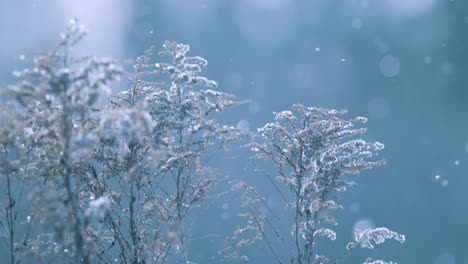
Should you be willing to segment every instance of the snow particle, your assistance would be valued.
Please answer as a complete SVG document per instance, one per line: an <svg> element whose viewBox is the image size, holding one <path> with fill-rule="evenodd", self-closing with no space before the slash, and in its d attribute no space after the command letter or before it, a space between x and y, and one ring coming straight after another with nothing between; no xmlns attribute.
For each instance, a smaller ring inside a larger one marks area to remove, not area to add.
<svg viewBox="0 0 468 264"><path fill-rule="evenodd" d="M446 179L442 180L441 185L441 186L445 188L446 187L448 187L448 181L449 180Z"/></svg>
<svg viewBox="0 0 468 264"><path fill-rule="evenodd" d="M424 59L424 63L427 64L431 64L432 62L432 57L430 56L425 56Z"/></svg>
<svg viewBox="0 0 468 264"><path fill-rule="evenodd" d="M400 71L400 61L397 57L390 55L385 55L381 60L379 64L380 71L382 75L389 78L394 77L398 75Z"/></svg>
<svg viewBox="0 0 468 264"><path fill-rule="evenodd" d="M440 186L444 188L448 187L449 181L444 176L443 171L442 171L439 169L437 169L434 173L432 178L433 182Z"/></svg>
<svg viewBox="0 0 468 264"><path fill-rule="evenodd" d="M358 18L354 18L356 19L353 19L352 24L352 28L357 29L361 29L363 27L363 23L362 19Z"/></svg>
<svg viewBox="0 0 468 264"><path fill-rule="evenodd" d="M373 221L371 219L365 218L363 218L359 220L353 225L353 233L357 230L363 230L373 228L375 227Z"/></svg>
<svg viewBox="0 0 468 264"><path fill-rule="evenodd" d="M236 128L243 132L246 132L250 130L250 122L246 120L241 120L237 123Z"/></svg>

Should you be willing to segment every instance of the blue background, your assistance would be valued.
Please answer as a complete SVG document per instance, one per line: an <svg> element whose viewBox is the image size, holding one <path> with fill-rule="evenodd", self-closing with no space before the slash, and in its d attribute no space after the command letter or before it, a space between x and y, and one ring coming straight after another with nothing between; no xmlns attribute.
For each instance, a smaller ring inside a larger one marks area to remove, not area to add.
<svg viewBox="0 0 468 264"><path fill-rule="evenodd" d="M392 243L379 247L377 253L385 259L391 258L400 263L468 264L468 95L467 85L468 3L462 0L213 0L141 0L137 1L87 0L16 0L0 2L0 85L12 82L11 71L18 66L18 55L51 49L58 40L58 35L71 17L76 17L88 27L89 35L78 48L78 53L115 57L121 59L133 58L152 45L160 46L165 39L191 44L192 54L205 57L209 62L205 75L220 83L220 89L234 93L241 99L250 99L251 102L223 115L220 121L253 130L272 120L272 112L289 109L293 103L350 110L350 116L362 115L369 117L367 139L385 142L386 148L382 155L389 164L364 173L355 179L360 185L344 195L342 202L345 208L340 217L338 251L351 238L353 226L360 225L389 227L406 235L408 241L403 245ZM210 233L215 235L192 242L192 254L201 263L218 251L222 238L237 226L238 200L226 194L223 199L213 200L194 226L193 236ZM235 178L243 178L254 184L264 183L265 179L250 170L245 153L233 147L233 152L211 164L221 172ZM369 252L359 252L349 262L356 263ZM266 197L274 202L276 193L265 192Z"/></svg>

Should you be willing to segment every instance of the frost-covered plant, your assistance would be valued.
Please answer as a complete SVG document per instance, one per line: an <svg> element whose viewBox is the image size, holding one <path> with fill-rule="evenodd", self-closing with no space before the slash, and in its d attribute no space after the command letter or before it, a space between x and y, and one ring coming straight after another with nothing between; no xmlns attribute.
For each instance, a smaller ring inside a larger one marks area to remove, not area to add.
<svg viewBox="0 0 468 264"><path fill-rule="evenodd" d="M172 222L171 232L176 238L175 248L182 254L184 262L188 262L188 239L186 219L192 209L201 205L217 180L213 171L208 168L207 164L213 156L229 142L239 139L243 134L233 127L218 124L216 120L212 118L214 112L221 112L229 107L238 105L234 95L214 90L218 83L199 75L201 69L207 65L207 61L200 57L187 56L189 45L167 42L163 45L164 49L160 54L169 57L170 63L155 63L156 69L169 75L170 82L160 87L152 94L147 97L149 112L156 124L153 133L153 139L159 146L163 142L169 142L162 144L165 148L164 157L157 166L159 176L165 178L162 183L161 193L168 203L169 215L168 222Z"/></svg>
<svg viewBox="0 0 468 264"><path fill-rule="evenodd" d="M12 113L14 106L5 102L5 107L0 105L0 238L5 241L8 248L9 258L9 263L21 263L25 247L24 245L29 236L31 224L31 217L26 217L20 209L24 205L25 199L23 199L22 191L24 187L18 168L21 159L18 156L18 152L21 148L19 140L20 132L23 129L21 123L17 123Z"/></svg>
<svg viewBox="0 0 468 264"><path fill-rule="evenodd" d="M349 252L334 259L330 256L324 256L319 253L316 245L318 237L325 237L334 241L337 235L331 227L337 223L331 212L343 209L338 202L340 193L355 185L344 177L348 174L358 174L363 170L383 165L385 161L373 159L384 146L378 142L368 142L354 137L365 132L366 128L356 128L356 125L367 122L366 118L360 117L349 119L341 118L347 111L309 107L298 104L293 106L294 110L275 113L275 122L267 124L260 129L249 146L257 158L272 162L279 175L276 179L285 186L289 193L272 181L276 191L285 201L288 208L292 208L292 240L294 255L282 258L272 244L273 240L268 238L267 228L273 228L265 213L258 210L263 200L253 188L244 182L236 186L242 190L244 204L249 210L245 216L249 219L249 226L240 229L232 236L228 238L234 256L241 256L239 249L245 245L252 244L263 238L267 245L267 252L279 263L340 263ZM404 236L384 228L357 230L355 234L355 241L347 245L346 250L350 251L357 245L366 248L373 249L373 243L381 244L387 239L393 239L402 242L406 240ZM272 229L272 233L286 243L289 242L276 229ZM240 233L254 233L251 238L240 237ZM371 263L369 259L366 263Z"/></svg>
<svg viewBox="0 0 468 264"><path fill-rule="evenodd" d="M214 113L239 104L234 95L214 90L218 83L199 75L208 62L200 57L187 55L190 46L166 41L160 55L169 59L164 62L153 62L153 48L137 59L133 73L126 73L112 60L89 57L72 57L71 49L87 34L83 26L73 19L62 36L62 40L54 51L33 56L20 56L24 60L31 59L33 66L14 74L23 80L6 88L5 97L10 106L10 114L3 110L0 137L1 187L6 186L6 197L2 197L0 230L10 249L11 263L18 262L16 256L26 247L29 253L42 260L81 263L99 262L144 263L163 263L173 259L189 263L188 249L189 233L187 222L192 209L201 206L217 180L214 171L206 167L209 160L228 143L245 135L232 127L219 125L213 117ZM30 201L25 222L35 230L34 235L23 231L21 239L14 230L18 226L14 208L14 195L11 185L13 178L28 186L25 191ZM129 88L113 96L108 105L100 109L96 104L100 95L110 93L107 84L123 77L129 79Z"/></svg>
<svg viewBox="0 0 468 264"><path fill-rule="evenodd" d="M186 219L192 209L201 205L216 182L216 177L206 165L213 155L229 142L237 139L243 134L232 127L221 126L211 117L212 113L222 111L227 107L238 105L233 95L213 90L217 83L200 75L202 68L207 65L206 60L200 57L186 56L190 46L170 42L166 42L160 55L169 58L169 62L153 62L153 47L138 58L134 66L135 72L129 75L130 87L115 96L108 108L104 110L99 126L99 134L100 142L95 149L95 156L101 167L97 174L96 195L117 196L105 222L112 235L103 256L108 254L121 261L135 263L163 263L172 257L188 264L188 231L186 225Z"/></svg>
<svg viewBox="0 0 468 264"><path fill-rule="evenodd" d="M72 19L55 51L21 58L32 62L32 66L14 73L21 81L4 89L0 111L0 236L7 243L11 263L21 263L31 255L36 261L66 263L192 263L189 254L190 229L193 209L203 205L218 178L214 170L208 167L209 160L229 143L246 135L233 127L221 125L214 118L216 113L240 104L233 95L215 90L218 84L200 74L208 61L198 56L188 56L189 45L166 42L157 62L152 48L137 58L133 73L126 73L114 60L72 56L71 49L87 34L83 26ZM357 246L370 249L388 239L404 242L404 236L384 228L357 231L353 242L348 243L346 253L333 261L317 253L315 237L322 236L335 240L337 234L325 225L337 222L329 213L342 207L337 203L338 193L354 184L343 179L343 175L382 165L382 161L371 161L374 154L383 148L383 144L347 139L366 131L354 128L354 124L366 122L364 118L348 120L340 119L345 112L295 105L298 116L289 111L276 113L276 121L261 128L250 146L258 158L272 161L280 173L279 179L291 194L285 194L280 186L272 183L289 208L293 208L292 243L295 254L284 258L274 245L275 241L285 244L291 242L271 222L268 205L256 189L241 181L232 187L241 191L249 225L238 230L227 240L233 256L239 256L241 261L248 262L249 258L241 253L241 247L258 244L263 240L267 245L266 251L277 263L339 263ZM98 100L102 94L109 94L108 83L126 78L128 88L113 96L105 107L99 107ZM365 263L392 263L368 258Z"/></svg>
<svg viewBox="0 0 468 264"><path fill-rule="evenodd" d="M24 242L36 256L43 256L49 253L58 253L65 259L72 259L76 262L90 263L91 246L87 239L85 207L87 202L80 195L86 191L90 176L89 168L92 163L91 152L95 139L91 130L93 108L100 94L108 92L107 84L121 77L122 71L113 60L90 57L73 57L71 51L72 47L85 36L86 30L76 20L72 20L62 36L62 40L54 51L25 58L32 60L32 66L21 71L16 71L15 75L23 80L17 84L8 86L5 93L11 101L16 103L12 110L23 131L14 139L19 147L14 157L20 159L15 167L16 173L32 187L27 191L31 202L31 212L38 224L48 230L52 230L50 234L43 233Z"/></svg>

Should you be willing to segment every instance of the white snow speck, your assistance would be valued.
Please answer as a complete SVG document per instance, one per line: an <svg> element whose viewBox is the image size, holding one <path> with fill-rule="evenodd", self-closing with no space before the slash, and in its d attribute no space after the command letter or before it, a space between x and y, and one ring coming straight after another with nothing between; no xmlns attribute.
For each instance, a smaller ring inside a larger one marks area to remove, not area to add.
<svg viewBox="0 0 468 264"><path fill-rule="evenodd" d="M449 180L445 179L441 182L441 186L445 188L446 187L448 187L448 181Z"/></svg>

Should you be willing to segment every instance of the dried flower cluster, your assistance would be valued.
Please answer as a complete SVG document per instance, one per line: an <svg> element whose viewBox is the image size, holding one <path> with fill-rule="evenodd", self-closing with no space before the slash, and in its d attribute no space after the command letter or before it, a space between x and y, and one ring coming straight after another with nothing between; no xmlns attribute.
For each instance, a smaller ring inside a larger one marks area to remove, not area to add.
<svg viewBox="0 0 468 264"><path fill-rule="evenodd" d="M208 61L200 57L188 55L189 46L170 42L164 43L162 52L155 54L152 47L136 60L133 72L128 72L114 60L91 57L73 57L72 49L86 34L85 28L73 19L55 50L47 53L20 58L32 62L32 67L13 73L21 81L2 89L0 117L0 237L6 241L10 264L29 262L74 263L193 263L189 254L190 231L187 221L194 208L203 206L218 177L208 166L209 160L229 143L244 137L249 134L230 126L220 125L211 115L240 104L233 95L215 90L218 83L200 75ZM228 237L229 247L224 252L247 263L250 257L240 253L241 247L266 242L269 254L279 263L325 263L329 260L315 251L316 237L323 236L334 240L337 234L323 224L337 222L328 212L342 208L336 201L337 193L351 186L342 176L383 164L383 161L368 161L384 146L379 143L344 139L365 132L353 126L366 120L362 118L347 120L339 118L345 112L295 105L299 117L288 111L275 114L276 121L261 128L250 145L259 158L272 161L280 173L280 181L288 187L293 196L287 196L277 189L290 208L294 207L292 233L295 255L283 260L268 237L271 229L286 244L292 240L281 236L266 214L258 210L259 205L268 207L255 188L241 181L232 187L241 191L249 224ZM385 228L357 231L354 242L348 244L348 252L358 245L369 249L389 238L403 242L405 237ZM128 88L112 96L109 85L117 81L127 84ZM393 263L369 259L364 263Z"/></svg>

